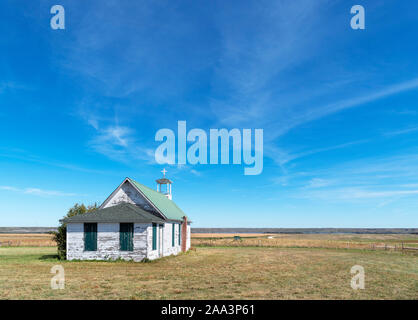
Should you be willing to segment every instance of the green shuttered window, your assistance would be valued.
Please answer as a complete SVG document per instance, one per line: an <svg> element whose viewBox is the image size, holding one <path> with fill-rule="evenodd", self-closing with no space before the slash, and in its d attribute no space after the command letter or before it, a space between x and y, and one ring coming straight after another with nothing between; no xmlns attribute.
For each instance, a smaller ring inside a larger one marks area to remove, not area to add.
<svg viewBox="0 0 418 320"><path fill-rule="evenodd" d="M178 239L178 245L181 245L181 224L179 224L179 228Z"/></svg>
<svg viewBox="0 0 418 320"><path fill-rule="evenodd" d="M172 247L176 246L175 245L175 225L173 222L172 227Z"/></svg>
<svg viewBox="0 0 418 320"><path fill-rule="evenodd" d="M133 241L134 227L133 223L120 223L120 250L123 251L133 251Z"/></svg>
<svg viewBox="0 0 418 320"><path fill-rule="evenodd" d="M97 223L85 223L84 226L84 250L87 251L97 251Z"/></svg>
<svg viewBox="0 0 418 320"><path fill-rule="evenodd" d="M153 223L152 226L152 250L156 250L157 248L157 224Z"/></svg>

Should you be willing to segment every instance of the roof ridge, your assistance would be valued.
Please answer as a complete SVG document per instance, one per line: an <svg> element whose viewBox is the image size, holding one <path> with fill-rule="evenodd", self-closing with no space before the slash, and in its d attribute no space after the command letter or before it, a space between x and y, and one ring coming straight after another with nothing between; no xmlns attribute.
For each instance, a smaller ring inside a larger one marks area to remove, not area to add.
<svg viewBox="0 0 418 320"><path fill-rule="evenodd" d="M139 189L148 199L156 208L162 212L164 216L166 216L168 220L182 220L186 215L177 205L173 200L168 199L165 195L146 186L138 182L131 178L127 177L127 179ZM152 197L156 197L153 200Z"/></svg>
<svg viewBox="0 0 418 320"><path fill-rule="evenodd" d="M161 197L163 197L167 199L164 195L157 191L145 185L140 183L135 180L128 177L128 179L137 184L140 185L140 186L145 188L157 195Z"/></svg>

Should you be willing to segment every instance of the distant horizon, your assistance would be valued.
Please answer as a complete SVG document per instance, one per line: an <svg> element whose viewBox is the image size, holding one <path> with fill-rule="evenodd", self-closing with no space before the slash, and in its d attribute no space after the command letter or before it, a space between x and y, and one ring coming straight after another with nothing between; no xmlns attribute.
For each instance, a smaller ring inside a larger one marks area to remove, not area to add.
<svg viewBox="0 0 418 320"><path fill-rule="evenodd" d="M380 234L418 234L418 228L331 228L274 228L270 227L266 228L238 228L240 227L232 228L215 228L193 227L192 225L192 233L208 233L208 231L215 231L212 233L251 233L251 231L258 231L261 233L303 233L307 234L311 233L316 234L322 233L326 234L337 233L356 234L354 233L373 234L373 233ZM58 227L18 227L0 227L0 233L12 233L18 231L28 231L26 233L31 233L30 230L34 233L45 233L56 229ZM38 229L38 232L33 231Z"/></svg>

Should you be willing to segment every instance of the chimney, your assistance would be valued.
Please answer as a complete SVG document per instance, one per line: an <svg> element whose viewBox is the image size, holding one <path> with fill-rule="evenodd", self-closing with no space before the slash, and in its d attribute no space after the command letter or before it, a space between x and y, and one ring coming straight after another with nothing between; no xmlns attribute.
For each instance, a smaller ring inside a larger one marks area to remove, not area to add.
<svg viewBox="0 0 418 320"><path fill-rule="evenodd" d="M185 216L183 216L183 221L181 227L181 248L182 252L186 252L187 250L187 217Z"/></svg>

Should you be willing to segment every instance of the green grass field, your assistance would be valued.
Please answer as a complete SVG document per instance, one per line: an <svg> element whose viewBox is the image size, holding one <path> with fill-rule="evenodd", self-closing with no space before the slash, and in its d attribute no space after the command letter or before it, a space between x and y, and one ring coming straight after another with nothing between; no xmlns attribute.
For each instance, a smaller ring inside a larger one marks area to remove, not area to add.
<svg viewBox="0 0 418 320"><path fill-rule="evenodd" d="M55 258L56 247L10 247L0 249L0 299L418 299L418 256L394 251L379 251L351 249L301 248L227 247L199 247L194 251L174 257L168 257L148 263L120 262L76 262L60 261ZM49 287L52 275L49 270L58 263L65 268L65 290L53 290ZM353 290L350 285L351 275L350 270L353 265L362 265L365 270L365 290Z"/></svg>

